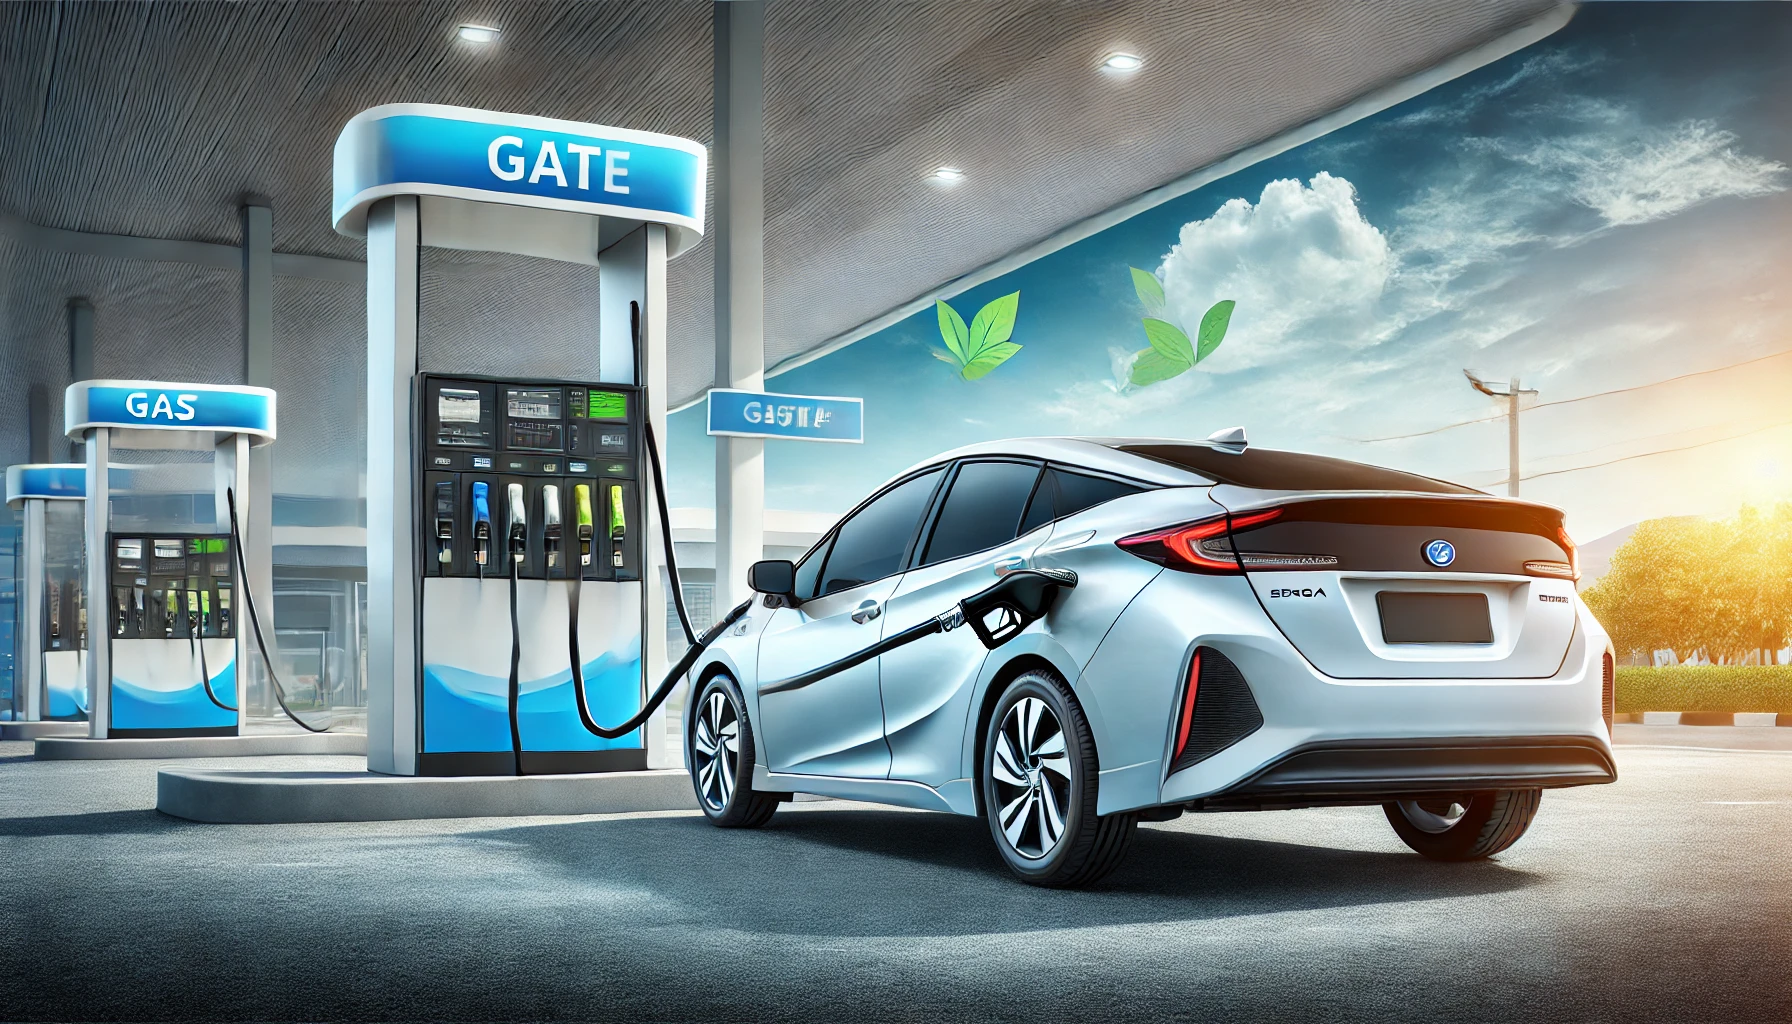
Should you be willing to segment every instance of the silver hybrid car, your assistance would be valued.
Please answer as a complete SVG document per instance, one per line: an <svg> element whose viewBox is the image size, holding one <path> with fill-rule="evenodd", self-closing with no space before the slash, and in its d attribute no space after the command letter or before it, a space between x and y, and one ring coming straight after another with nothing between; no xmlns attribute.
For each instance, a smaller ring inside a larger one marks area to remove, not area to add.
<svg viewBox="0 0 1792 1024"><path fill-rule="evenodd" d="M1412 474L1319 456L1251 447L1238 429L1205 440L1045 438L982 443L947 453L900 474L856 507L800 561L754 565L756 601L695 664L685 718L686 762L704 812L721 827L758 827L796 791L984 817L1005 863L1024 881L1049 886L1087 885L1109 873L1125 854L1137 823L1197 812L1380 804L1397 834L1419 854L1444 861L1484 858L1505 849L1527 830L1544 789L1612 782L1613 655L1609 638L1576 594L1577 558L1560 510ZM971 629L946 631L864 658L882 640L940 619L1004 575L1031 568L1075 573L1042 617L991 650Z"/></svg>

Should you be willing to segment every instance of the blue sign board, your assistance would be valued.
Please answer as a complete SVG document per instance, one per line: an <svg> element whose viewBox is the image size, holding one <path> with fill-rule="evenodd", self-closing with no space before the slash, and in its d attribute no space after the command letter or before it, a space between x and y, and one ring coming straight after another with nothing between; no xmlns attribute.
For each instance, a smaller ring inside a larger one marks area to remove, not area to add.
<svg viewBox="0 0 1792 1024"><path fill-rule="evenodd" d="M786 395L729 389L711 389L708 393L708 434L713 435L856 443L863 443L863 398L853 398Z"/></svg>
<svg viewBox="0 0 1792 1024"><path fill-rule="evenodd" d="M430 104L389 104L361 112L346 124L335 145L332 219L339 232L364 234L367 208L378 199L396 195L432 195L668 224L684 231L674 251L693 245L702 231L707 152L699 143L667 135L547 118Z"/></svg>
<svg viewBox="0 0 1792 1024"><path fill-rule="evenodd" d="M53 500L79 500L85 497L85 466L81 464L18 464L6 468L5 476L6 502L13 503L26 499L38 498Z"/></svg>
<svg viewBox="0 0 1792 1024"><path fill-rule="evenodd" d="M275 392L259 387L142 381L98 380L73 383L65 392L65 424L69 437L79 439L87 429L98 427L197 431L250 434L257 445L273 441L275 424Z"/></svg>

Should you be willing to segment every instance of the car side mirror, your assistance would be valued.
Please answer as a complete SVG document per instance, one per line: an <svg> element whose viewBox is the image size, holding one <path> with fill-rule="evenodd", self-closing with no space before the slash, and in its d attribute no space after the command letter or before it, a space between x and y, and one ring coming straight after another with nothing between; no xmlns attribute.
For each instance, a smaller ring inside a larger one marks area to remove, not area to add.
<svg viewBox="0 0 1792 1024"><path fill-rule="evenodd" d="M788 560L763 560L751 564L748 573L748 585L754 592L780 597L790 604L795 605L795 564Z"/></svg>

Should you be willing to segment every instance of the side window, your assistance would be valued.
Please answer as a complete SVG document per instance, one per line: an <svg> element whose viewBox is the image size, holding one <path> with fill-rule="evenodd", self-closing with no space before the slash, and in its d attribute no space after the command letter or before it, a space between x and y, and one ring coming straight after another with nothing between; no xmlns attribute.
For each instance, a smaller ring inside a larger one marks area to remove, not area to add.
<svg viewBox="0 0 1792 1024"><path fill-rule="evenodd" d="M826 561L821 597L889 576L898 570L943 470L936 469L905 481L886 491L840 525Z"/></svg>
<svg viewBox="0 0 1792 1024"><path fill-rule="evenodd" d="M1021 516L1040 473L1039 465L1008 462L968 462L962 465L954 479L936 520L921 565L930 565L1003 544L1017 536Z"/></svg>
<svg viewBox="0 0 1792 1024"><path fill-rule="evenodd" d="M1073 472L1053 467L1047 470L1024 517L1019 531L1023 534L1053 520L1063 518L1110 500L1141 491L1141 486Z"/></svg>
<svg viewBox="0 0 1792 1024"><path fill-rule="evenodd" d="M794 594L800 600L807 600L817 596L817 588L822 568L833 540L831 534L809 552L796 568Z"/></svg>
<svg viewBox="0 0 1792 1024"><path fill-rule="evenodd" d="M1055 518L1064 518L1113 499L1140 492L1143 487L1114 480L1061 470L1052 469L1055 487Z"/></svg>

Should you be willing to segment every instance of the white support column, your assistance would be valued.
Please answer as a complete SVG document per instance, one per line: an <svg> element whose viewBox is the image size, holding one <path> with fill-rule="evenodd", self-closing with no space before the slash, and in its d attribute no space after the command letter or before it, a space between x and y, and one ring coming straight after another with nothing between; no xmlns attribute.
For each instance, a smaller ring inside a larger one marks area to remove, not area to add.
<svg viewBox="0 0 1792 1024"><path fill-rule="evenodd" d="M714 3L714 144L711 151L715 185L715 386L759 390L764 386L763 295L764 90L763 86L764 4L758 0ZM749 595L746 580L748 566L763 557L764 441L756 438L716 437L716 575L714 608L718 616Z"/></svg>
<svg viewBox="0 0 1792 1024"><path fill-rule="evenodd" d="M242 319L245 384L273 388L273 249L271 208L263 203L242 205ZM273 633L272 520L271 445L249 451L246 467L247 491L239 490L238 509L248 575L242 585L253 588L257 608L268 619L263 624L264 638L272 649L269 653L277 657L278 642ZM252 634L244 638L240 629L238 675L243 700L247 700L250 679L263 681L261 709L265 714L274 708L265 669ZM238 625L244 624L239 610Z"/></svg>
<svg viewBox="0 0 1792 1024"><path fill-rule="evenodd" d="M228 533L230 492L234 492L240 531L247 542L250 525L249 510L255 507L256 492L252 480L252 458L248 435L238 433L226 436L214 448L214 515L221 532ZM248 717L247 697L249 688L246 676L253 672L255 678L265 678L265 670L248 615L245 594L233 594L232 618L235 632L234 649L234 698L231 702L237 709L237 727L240 735ZM262 617L261 626L265 638L272 639L273 619L271 585L265 588L251 579L239 580L240 588L251 588L257 613ZM250 570L254 575L255 565L251 561Z"/></svg>
<svg viewBox="0 0 1792 1024"><path fill-rule="evenodd" d="M44 687L43 611L45 606L46 518L46 500L30 498L24 502L22 592L19 596L18 628L21 642L16 647L24 657L15 666L13 705L15 718L22 714L26 721L40 721L43 713Z"/></svg>
<svg viewBox="0 0 1792 1024"><path fill-rule="evenodd" d="M417 641L417 594L414 527L409 501L413 490L412 388L417 368L417 326L419 225L417 197L402 196L377 203L370 211L367 232L368 374L367 467L368 683L367 755L369 771L400 775L417 775L419 742Z"/></svg>
<svg viewBox="0 0 1792 1024"><path fill-rule="evenodd" d="M107 545L110 511L109 476L109 429L97 426L86 431L85 535L88 612L88 649L86 659L90 738L105 739L109 732L111 667L109 639L113 629L112 617L113 597L107 570L110 560Z"/></svg>
<svg viewBox="0 0 1792 1024"><path fill-rule="evenodd" d="M645 418L660 446L661 470L665 472L667 312L666 293L667 234L663 225L646 224L600 252L600 377L603 382L640 384L645 390ZM668 574L651 467L641 466L637 490L641 497L637 514L643 526L644 557L642 609L644 693L657 685L670 667L667 652ZM666 712L662 704L643 725L647 763L650 768L679 767L668 739ZM640 345L637 353L631 335L631 302L640 306Z"/></svg>

